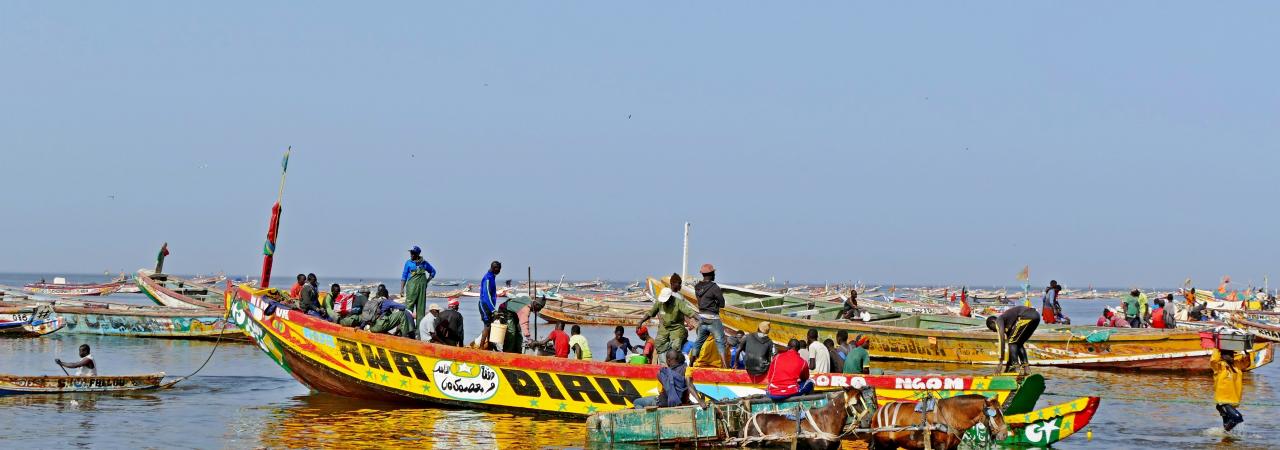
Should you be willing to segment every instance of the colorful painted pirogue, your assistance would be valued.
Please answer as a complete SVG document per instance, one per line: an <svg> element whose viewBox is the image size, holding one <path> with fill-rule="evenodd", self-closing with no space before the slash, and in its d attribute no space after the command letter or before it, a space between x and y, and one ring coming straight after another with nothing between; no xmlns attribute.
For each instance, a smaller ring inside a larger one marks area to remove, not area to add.
<svg viewBox="0 0 1280 450"><path fill-rule="evenodd" d="M607 447L620 444L651 445L719 445L732 442L742 436L742 431L752 414L776 411L792 411L826 406L829 400L823 396L806 396L793 401L777 402L767 401L715 403L705 408L693 406L621 410L594 414L587 421L588 443L590 447ZM1009 432L1005 439L994 443L1001 447L1045 447L1063 440L1089 424L1099 404L1099 397L1083 397L1073 401L1022 414L1004 414L1004 420ZM986 434L974 428L965 431L967 442L981 442L989 438ZM854 440L859 432L850 428L848 440Z"/></svg>
<svg viewBox="0 0 1280 450"><path fill-rule="evenodd" d="M888 316L869 322L834 320L840 305L813 307L812 303L721 284L727 303L720 313L727 327L753 331L762 320L772 322L771 338L782 343L792 338L803 339L810 328L817 328L821 338L833 337L841 329L853 334L870 334L874 336L870 351L872 358L955 363L996 364L999 357L995 334L987 329L982 319L953 316L917 315ZM1031 365L1058 366L1092 369L1155 370L1208 373L1211 350L1201 349L1199 333L1195 330L1121 329L1074 325L1049 325L1041 324L1026 346ZM1271 342L1255 344L1252 368L1271 363L1273 356ZM692 289L684 289L684 296L693 298Z"/></svg>
<svg viewBox="0 0 1280 450"><path fill-rule="evenodd" d="M210 286L191 282L168 274L157 274L147 268L138 271L135 279L142 293L159 305L168 307L193 309L197 308L214 309L223 309L222 301L223 293L219 290Z"/></svg>
<svg viewBox="0 0 1280 450"><path fill-rule="evenodd" d="M66 323L58 332L62 334L78 334L157 338L200 339L208 340L215 339L246 340L241 331L235 326L226 323L223 310L169 308L101 302L59 302L51 304L53 312ZM0 319L25 320L32 316L35 307L50 303L24 302L3 302L16 305L3 309ZM39 313L35 313L38 319L45 318Z"/></svg>
<svg viewBox="0 0 1280 450"><path fill-rule="evenodd" d="M310 389L350 397L581 417L597 412L629 408L634 398L658 392L657 366L571 360L446 346L345 327L298 313L274 301L283 297L278 290L254 288L242 285L227 292L226 303L232 318L265 352L285 370ZM876 388L884 399L914 399L928 389L948 395L975 393L992 396L1028 412L1043 390L1043 379L1033 376L1021 385L1015 377L894 376L865 376L865 381ZM690 373L699 391L715 399L729 399L762 393L760 386L751 382L744 370L692 369ZM831 388L850 381L846 376L815 376L815 383Z"/></svg>
<svg viewBox="0 0 1280 450"><path fill-rule="evenodd" d="M0 307L0 337L38 337L58 331L66 325L65 319L52 314L50 310L44 310L44 317L33 317L29 314L20 314L25 311L30 313L30 309L7 307Z"/></svg>
<svg viewBox="0 0 1280 450"><path fill-rule="evenodd" d="M105 283L31 283L24 285L23 290L30 293L60 296L104 296L109 295L117 291L124 284L123 280Z"/></svg>
<svg viewBox="0 0 1280 450"><path fill-rule="evenodd" d="M122 376L28 376L0 374L0 395L43 394L52 394L94 392L117 392L156 389L160 387L165 374L160 372L154 374Z"/></svg>

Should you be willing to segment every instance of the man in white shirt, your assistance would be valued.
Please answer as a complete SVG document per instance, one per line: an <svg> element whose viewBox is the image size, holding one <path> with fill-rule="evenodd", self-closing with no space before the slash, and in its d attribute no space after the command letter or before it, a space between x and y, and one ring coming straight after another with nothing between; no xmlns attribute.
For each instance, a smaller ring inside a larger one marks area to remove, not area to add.
<svg viewBox="0 0 1280 450"><path fill-rule="evenodd" d="M78 362L72 363L64 363L59 359L55 359L56 363L65 368L78 368L75 376L97 376L96 365L93 358L90 354L90 347L86 343L79 346L79 354L81 358Z"/></svg>
<svg viewBox="0 0 1280 450"><path fill-rule="evenodd" d="M434 303L429 306L427 314L425 314L420 323L418 336L420 340L429 342L433 340L436 319L440 313L440 306Z"/></svg>
<svg viewBox="0 0 1280 450"><path fill-rule="evenodd" d="M812 328L808 330L807 337L808 349L807 353L808 363L811 371L815 373L829 373L831 369L830 353L826 346L818 338L818 331Z"/></svg>

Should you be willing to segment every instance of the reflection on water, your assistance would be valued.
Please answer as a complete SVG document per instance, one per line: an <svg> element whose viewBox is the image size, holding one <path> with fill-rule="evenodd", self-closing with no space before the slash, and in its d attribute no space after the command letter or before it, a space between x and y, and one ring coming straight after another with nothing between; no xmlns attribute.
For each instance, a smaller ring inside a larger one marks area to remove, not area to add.
<svg viewBox="0 0 1280 450"><path fill-rule="evenodd" d="M293 397L286 405L269 409L261 436L261 444L270 447L306 448L341 446L372 448L408 446L441 449L485 448L544 448L581 447L585 439L585 425L579 421L455 409L409 408L400 405L349 399L323 394Z"/></svg>

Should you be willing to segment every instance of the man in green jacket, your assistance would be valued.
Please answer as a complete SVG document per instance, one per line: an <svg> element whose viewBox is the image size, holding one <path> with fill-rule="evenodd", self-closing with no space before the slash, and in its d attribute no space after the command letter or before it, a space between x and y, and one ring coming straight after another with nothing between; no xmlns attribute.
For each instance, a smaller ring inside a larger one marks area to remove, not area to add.
<svg viewBox="0 0 1280 450"><path fill-rule="evenodd" d="M652 317L659 317L661 321L655 342L655 354L660 355L672 350L681 351L688 336L688 331L685 325L686 319L694 317L697 313L680 294L682 280L679 274L672 274L670 278L670 288L662 289L652 308L640 320L639 325L643 325Z"/></svg>

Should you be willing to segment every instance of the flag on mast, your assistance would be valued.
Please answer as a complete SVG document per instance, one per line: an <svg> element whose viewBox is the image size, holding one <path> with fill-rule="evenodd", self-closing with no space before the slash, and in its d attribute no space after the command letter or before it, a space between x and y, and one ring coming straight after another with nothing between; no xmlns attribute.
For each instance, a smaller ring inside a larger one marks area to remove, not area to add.
<svg viewBox="0 0 1280 450"><path fill-rule="evenodd" d="M1029 265L1027 265L1018 273L1016 277L1018 281L1024 281L1024 282L1029 280Z"/></svg>
<svg viewBox="0 0 1280 450"><path fill-rule="evenodd" d="M286 151L281 163L282 171L282 176L277 200L272 207L272 213L266 240L263 248L264 260L260 282L260 287L265 288L269 287L273 258L276 248L276 243L282 209L281 204L284 186L287 173L287 167L291 149L291 145Z"/></svg>

